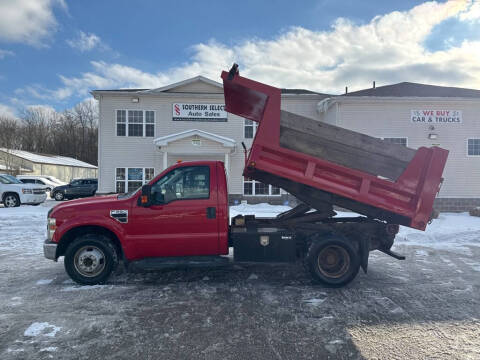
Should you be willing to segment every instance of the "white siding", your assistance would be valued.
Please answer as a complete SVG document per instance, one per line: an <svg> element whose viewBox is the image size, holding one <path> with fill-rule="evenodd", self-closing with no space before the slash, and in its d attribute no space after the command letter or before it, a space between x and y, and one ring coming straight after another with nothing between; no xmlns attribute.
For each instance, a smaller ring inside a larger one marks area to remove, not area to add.
<svg viewBox="0 0 480 360"><path fill-rule="evenodd" d="M333 103L325 114L319 115L317 111L317 104L323 97L312 95L289 95L282 95L282 109L311 118L324 121L377 137L407 137L409 147L438 145L449 150L450 154L444 174L445 180L441 193L441 197L480 197L480 157L467 157L467 138L475 137L480 138L480 102L476 100L445 98L439 99L415 98L336 98L339 104ZM160 94L134 94L102 93L100 100L99 152L99 193L114 192L115 167L155 167L156 174L163 169L163 151L154 146L152 139L192 129L197 129L233 139L237 144L236 150L230 154L229 188L231 194L242 194L242 174L244 162L244 155L240 142L244 141L247 147L251 147L252 139L244 139L244 119L230 114L227 122L172 121L172 104L176 102L189 103L225 103L220 89L204 82L199 81L194 83L186 84ZM155 110L155 138L116 137L115 114L116 109ZM197 159L199 153L203 159L223 160L223 153L230 151L217 142L202 139L202 147L196 147L191 144L191 137L169 144L170 150L181 156L182 160ZM428 125L411 124L409 112L413 109L442 109L463 110L463 123L434 125L436 130L428 131ZM438 134L438 140L428 140L428 133ZM169 164L179 157L171 153L168 158ZM140 97L140 103L131 103L131 97ZM193 157L186 157L190 153Z"/></svg>
<svg viewBox="0 0 480 360"><path fill-rule="evenodd" d="M437 145L450 151L445 170L443 175L445 180L439 197L476 197L480 197L480 157L467 157L467 137L480 137L480 101L448 98L442 99L399 99L360 99L344 100L339 104L338 119L338 125L350 129L378 137L408 137L408 147L414 148ZM415 109L441 109L462 110L463 124L433 124L435 130L429 130L429 124L415 124L410 122L410 112ZM436 140L427 139L430 132L439 135ZM336 108L334 104L329 112L334 112Z"/></svg>
<svg viewBox="0 0 480 360"><path fill-rule="evenodd" d="M236 150L230 154L229 175L229 190L231 194L242 194L243 188L242 174L244 162L244 155L240 142L244 141L249 148L253 139L244 139L244 119L228 113L228 122L172 121L172 105L177 102L188 103L225 103L222 90L212 85L199 81L172 89L165 93L155 94L102 94L100 99L99 152L99 193L105 193L114 192L115 167L154 167L157 175L163 168L163 150L155 147L153 143L154 138L160 137L192 129L197 129L233 139L237 144ZM134 110L155 110L155 137L141 138L116 136L116 111L121 109ZM187 138L168 145L168 151L174 151L179 154L190 152L196 154L201 151L204 155L203 159L225 160L221 153L230 151L218 143L202 139L202 147L195 147L191 145L191 139ZM289 111L298 113L309 117L318 118L316 114L316 105L322 97L309 95L293 96L289 95L282 98L282 108ZM176 156L170 154L167 160L171 163ZM132 103L132 97L139 97L139 103ZM220 156L210 156L220 152ZM188 159L183 155L183 161Z"/></svg>

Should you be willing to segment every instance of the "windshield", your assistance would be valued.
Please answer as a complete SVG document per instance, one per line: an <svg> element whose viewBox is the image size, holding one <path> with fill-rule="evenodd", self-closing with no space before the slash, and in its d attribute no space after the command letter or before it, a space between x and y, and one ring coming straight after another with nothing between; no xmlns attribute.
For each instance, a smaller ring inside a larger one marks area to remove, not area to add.
<svg viewBox="0 0 480 360"><path fill-rule="evenodd" d="M0 176L0 182L2 182L4 184L23 184L22 182L13 176L7 174L3 174L1 175Z"/></svg>
<svg viewBox="0 0 480 360"><path fill-rule="evenodd" d="M46 179L51 181L52 182L60 184L63 184L61 183L63 182L58 179L52 176L45 176Z"/></svg>

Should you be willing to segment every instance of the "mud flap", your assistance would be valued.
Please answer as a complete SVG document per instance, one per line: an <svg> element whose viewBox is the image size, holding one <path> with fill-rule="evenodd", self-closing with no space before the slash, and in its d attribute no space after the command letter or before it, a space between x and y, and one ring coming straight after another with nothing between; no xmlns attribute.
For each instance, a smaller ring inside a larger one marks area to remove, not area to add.
<svg viewBox="0 0 480 360"><path fill-rule="evenodd" d="M367 273L368 263L369 254L369 250L370 244L369 239L361 239L359 242L359 247L360 263L362 270L363 268L364 273Z"/></svg>

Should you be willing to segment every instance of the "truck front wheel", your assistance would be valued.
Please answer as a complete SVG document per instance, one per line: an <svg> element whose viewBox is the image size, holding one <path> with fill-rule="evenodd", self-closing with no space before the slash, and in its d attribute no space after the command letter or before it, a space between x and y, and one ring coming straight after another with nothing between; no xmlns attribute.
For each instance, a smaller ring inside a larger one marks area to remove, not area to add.
<svg viewBox="0 0 480 360"><path fill-rule="evenodd" d="M356 250L349 241L339 238L330 237L328 238L314 240L311 244L305 259L306 267L309 271L315 281L331 287L340 287L345 285L352 281L356 276L360 267L360 259Z"/></svg>
<svg viewBox="0 0 480 360"><path fill-rule="evenodd" d="M70 244L66 251L65 255L64 264L66 271L71 278L76 282L83 285L92 285L104 283L115 269L118 263L118 256L115 247L109 238L105 236L97 234L86 234L78 237Z"/></svg>

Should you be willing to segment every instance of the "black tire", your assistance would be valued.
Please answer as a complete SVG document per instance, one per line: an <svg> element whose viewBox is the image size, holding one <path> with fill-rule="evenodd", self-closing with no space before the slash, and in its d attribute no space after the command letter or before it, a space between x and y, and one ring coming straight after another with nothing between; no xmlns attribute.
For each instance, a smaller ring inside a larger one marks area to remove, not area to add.
<svg viewBox="0 0 480 360"><path fill-rule="evenodd" d="M341 237L331 235L322 239L317 237L311 244L305 258L305 266L311 275L314 281L330 287L340 287L345 285L352 281L358 273L360 266L360 258L357 251L351 242Z"/></svg>
<svg viewBox="0 0 480 360"><path fill-rule="evenodd" d="M64 265L66 271L71 278L76 282L83 285L93 285L105 283L111 274L116 268L118 264L118 255L114 245L108 237L98 234L84 234L76 238L68 247L65 253Z"/></svg>
<svg viewBox="0 0 480 360"><path fill-rule="evenodd" d="M21 204L20 200L18 195L14 193L8 193L3 196L3 203L5 207L19 207Z"/></svg>
<svg viewBox="0 0 480 360"><path fill-rule="evenodd" d="M64 194L60 191L58 191L53 194L53 198L57 201L61 201L65 199L65 198Z"/></svg>

